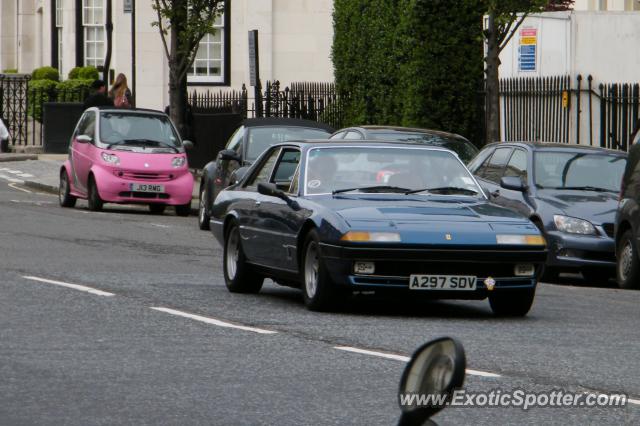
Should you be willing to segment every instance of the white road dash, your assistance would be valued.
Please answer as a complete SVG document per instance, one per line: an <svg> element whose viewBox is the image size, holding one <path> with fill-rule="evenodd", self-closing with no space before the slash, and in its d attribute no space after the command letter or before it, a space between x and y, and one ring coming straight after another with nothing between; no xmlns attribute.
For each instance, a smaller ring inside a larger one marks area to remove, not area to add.
<svg viewBox="0 0 640 426"><path fill-rule="evenodd" d="M220 320L216 319L188 313L168 308L160 307L151 307L151 309L162 312L191 319L209 324L218 326L222 327L238 329L257 333L262 334L276 334L276 331L270 330L235 324Z"/></svg>
<svg viewBox="0 0 640 426"><path fill-rule="evenodd" d="M17 175L22 178L30 178L34 177L33 175L26 173L18 173Z"/></svg>
<svg viewBox="0 0 640 426"><path fill-rule="evenodd" d="M26 189L15 186L17 184L13 183L9 183L8 186L16 190L17 190L28 193L32 194L31 193L33 192ZM11 200L14 201L16 200Z"/></svg>
<svg viewBox="0 0 640 426"><path fill-rule="evenodd" d="M631 404L638 405L640 405L640 400L638 399L633 399L629 398L628 400L627 398L627 402Z"/></svg>
<svg viewBox="0 0 640 426"><path fill-rule="evenodd" d="M21 184L25 181L18 179L2 174L0 174L0 178L1 178L13 183L17 183Z"/></svg>
<svg viewBox="0 0 640 426"><path fill-rule="evenodd" d="M334 349L361 354L375 356L383 358L407 362L411 359L409 357L397 354L375 351L358 348L354 347L342 346L335 346ZM501 377L499 374L470 369L466 369L467 374L476 376L496 378L497 377Z"/></svg>
<svg viewBox="0 0 640 426"><path fill-rule="evenodd" d="M82 291L96 295L103 296L114 296L115 294L96 289L89 287L81 285L74 284L53 280L31 276L23 276L24 279L46 283L60 286L77 290Z"/></svg>
<svg viewBox="0 0 640 426"><path fill-rule="evenodd" d="M150 225L155 227L164 228L171 228L171 226L169 225L160 224L156 223L151 223Z"/></svg>

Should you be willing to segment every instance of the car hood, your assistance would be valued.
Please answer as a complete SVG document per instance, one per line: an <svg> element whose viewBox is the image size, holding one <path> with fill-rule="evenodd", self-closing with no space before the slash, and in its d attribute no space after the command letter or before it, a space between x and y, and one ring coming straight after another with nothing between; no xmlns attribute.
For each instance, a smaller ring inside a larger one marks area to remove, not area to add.
<svg viewBox="0 0 640 426"><path fill-rule="evenodd" d="M185 157L185 166L186 164L186 157L184 153L146 153L118 150L103 150L111 155L115 155L119 158L120 164L114 165L104 163L102 164L115 168L130 171L135 171L145 173L175 173L185 170L187 166L178 168L174 168L172 164L173 159L177 157Z"/></svg>
<svg viewBox="0 0 640 426"><path fill-rule="evenodd" d="M512 211L482 200L459 197L381 196L376 195L356 196L343 196L324 200L323 204L345 220L350 229L374 232L400 232L403 243L451 245L496 245L496 234L526 234L539 235L538 230L528 219Z"/></svg>
<svg viewBox="0 0 640 426"><path fill-rule="evenodd" d="M599 192L571 190L539 190L537 197L538 200L547 204L553 210L557 210L557 213L588 220L597 225L614 222L616 212L618 204L618 194L610 192Z"/></svg>

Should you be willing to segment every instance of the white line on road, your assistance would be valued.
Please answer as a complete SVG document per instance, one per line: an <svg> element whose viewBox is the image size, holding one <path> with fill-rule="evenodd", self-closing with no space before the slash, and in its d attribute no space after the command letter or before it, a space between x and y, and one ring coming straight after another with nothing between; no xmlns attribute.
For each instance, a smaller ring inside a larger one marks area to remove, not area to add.
<svg viewBox="0 0 640 426"><path fill-rule="evenodd" d="M23 276L24 279L46 283L52 284L73 289L101 296L114 296L115 294L92 288L81 285L74 284L53 280L46 279L32 276Z"/></svg>
<svg viewBox="0 0 640 426"><path fill-rule="evenodd" d="M354 347L342 346L335 346L334 349L361 354L375 356L383 358L396 360L406 362L410 361L410 357L405 356L401 355L383 352L367 350ZM476 370L466 369L466 373L470 375L495 378L502 377L498 374Z"/></svg>
<svg viewBox="0 0 640 426"><path fill-rule="evenodd" d="M640 405L640 400L636 399L627 399L627 402L635 405Z"/></svg>
<svg viewBox="0 0 640 426"><path fill-rule="evenodd" d="M17 190L28 193L32 193L32 191L15 186L17 184L13 183L9 183L8 186L16 190Z"/></svg>
<svg viewBox="0 0 640 426"><path fill-rule="evenodd" d="M249 331L261 334L275 334L278 332L274 331L235 324L211 318L198 315L191 314L184 312L167 308L161 307L151 307L151 309L163 312L174 315L192 319L198 321L217 326L238 329L242 330Z"/></svg>
<svg viewBox="0 0 640 426"><path fill-rule="evenodd" d="M24 183L24 181L19 179L16 179L12 177L6 175L0 174L0 178L1 178L13 183L20 183L20 184Z"/></svg>
<svg viewBox="0 0 640 426"><path fill-rule="evenodd" d="M155 227L164 228L171 228L171 226L169 225L160 224L156 223L151 223L150 225Z"/></svg>

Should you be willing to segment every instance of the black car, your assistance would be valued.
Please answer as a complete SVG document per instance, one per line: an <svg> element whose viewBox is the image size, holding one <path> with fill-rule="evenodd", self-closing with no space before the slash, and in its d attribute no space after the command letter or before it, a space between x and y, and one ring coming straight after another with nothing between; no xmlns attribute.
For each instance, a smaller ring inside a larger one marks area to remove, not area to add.
<svg viewBox="0 0 640 426"><path fill-rule="evenodd" d="M215 160L208 163L204 166L199 189L199 227L204 230L209 228L211 205L220 190L230 185L234 180L233 174L237 169L251 165L265 149L273 145L291 140L314 139L327 139L333 130L330 126L323 123L308 120L288 118L256 118L244 120L228 141L224 150L220 151Z"/></svg>
<svg viewBox="0 0 640 426"><path fill-rule="evenodd" d="M636 142L630 149L627 166L623 178L619 205L616 218L617 279L618 285L622 288L640 288L640 255L638 251L640 244L640 142Z"/></svg>
<svg viewBox="0 0 640 426"><path fill-rule="evenodd" d="M621 178L626 164L627 153L586 146L561 144L557 143L501 142L486 146L468 166L494 203L513 209L530 218L543 232L547 240L549 252L543 280L554 281L560 272L581 272L585 279L597 281L606 281L614 276L616 261L615 255L614 224Z"/></svg>
<svg viewBox="0 0 640 426"><path fill-rule="evenodd" d="M426 129L391 126L380 126L366 125L364 126L344 128L337 131L330 137L330 139L382 141L389 142L408 142L443 147L451 150L457 153L461 160L466 164L477 155L479 150L467 139L457 134L442 131Z"/></svg>
<svg viewBox="0 0 640 426"><path fill-rule="evenodd" d="M343 297L355 294L404 294L413 298L488 299L494 313L507 316L525 316L533 302L538 276L546 258L545 240L538 229L526 218L515 212L490 203L469 171L455 154L447 149L409 144L370 142L307 142L278 144L266 150L239 182L221 191L212 207L211 231L224 248L223 267L226 285L231 292L252 293L259 292L266 277L281 284L301 288L305 302L311 310L324 310ZM382 171L386 174L394 170L385 182L379 179Z"/></svg>

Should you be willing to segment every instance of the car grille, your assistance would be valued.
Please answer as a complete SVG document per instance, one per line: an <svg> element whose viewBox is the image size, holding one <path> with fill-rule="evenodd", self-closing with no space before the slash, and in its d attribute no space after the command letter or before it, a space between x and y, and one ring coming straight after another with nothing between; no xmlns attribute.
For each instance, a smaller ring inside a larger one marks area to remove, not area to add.
<svg viewBox="0 0 640 426"><path fill-rule="evenodd" d="M174 178L174 174L156 173L149 172L127 171L119 171L115 174L122 178L129 179L147 181L168 181Z"/></svg>
<svg viewBox="0 0 640 426"><path fill-rule="evenodd" d="M164 193L156 193L136 192L126 191L124 192L120 192L118 196L128 198L153 199L169 199L171 195Z"/></svg>
<svg viewBox="0 0 640 426"><path fill-rule="evenodd" d="M514 277L514 273L515 263L453 262L434 262L406 261L384 262L375 262L375 275L382 276L408 276L412 274L429 274L452 275L471 275L485 278L488 277Z"/></svg>
<svg viewBox="0 0 640 426"><path fill-rule="evenodd" d="M606 235L612 238L614 238L614 224L612 223L604 223L602 226L603 230L605 231Z"/></svg>

